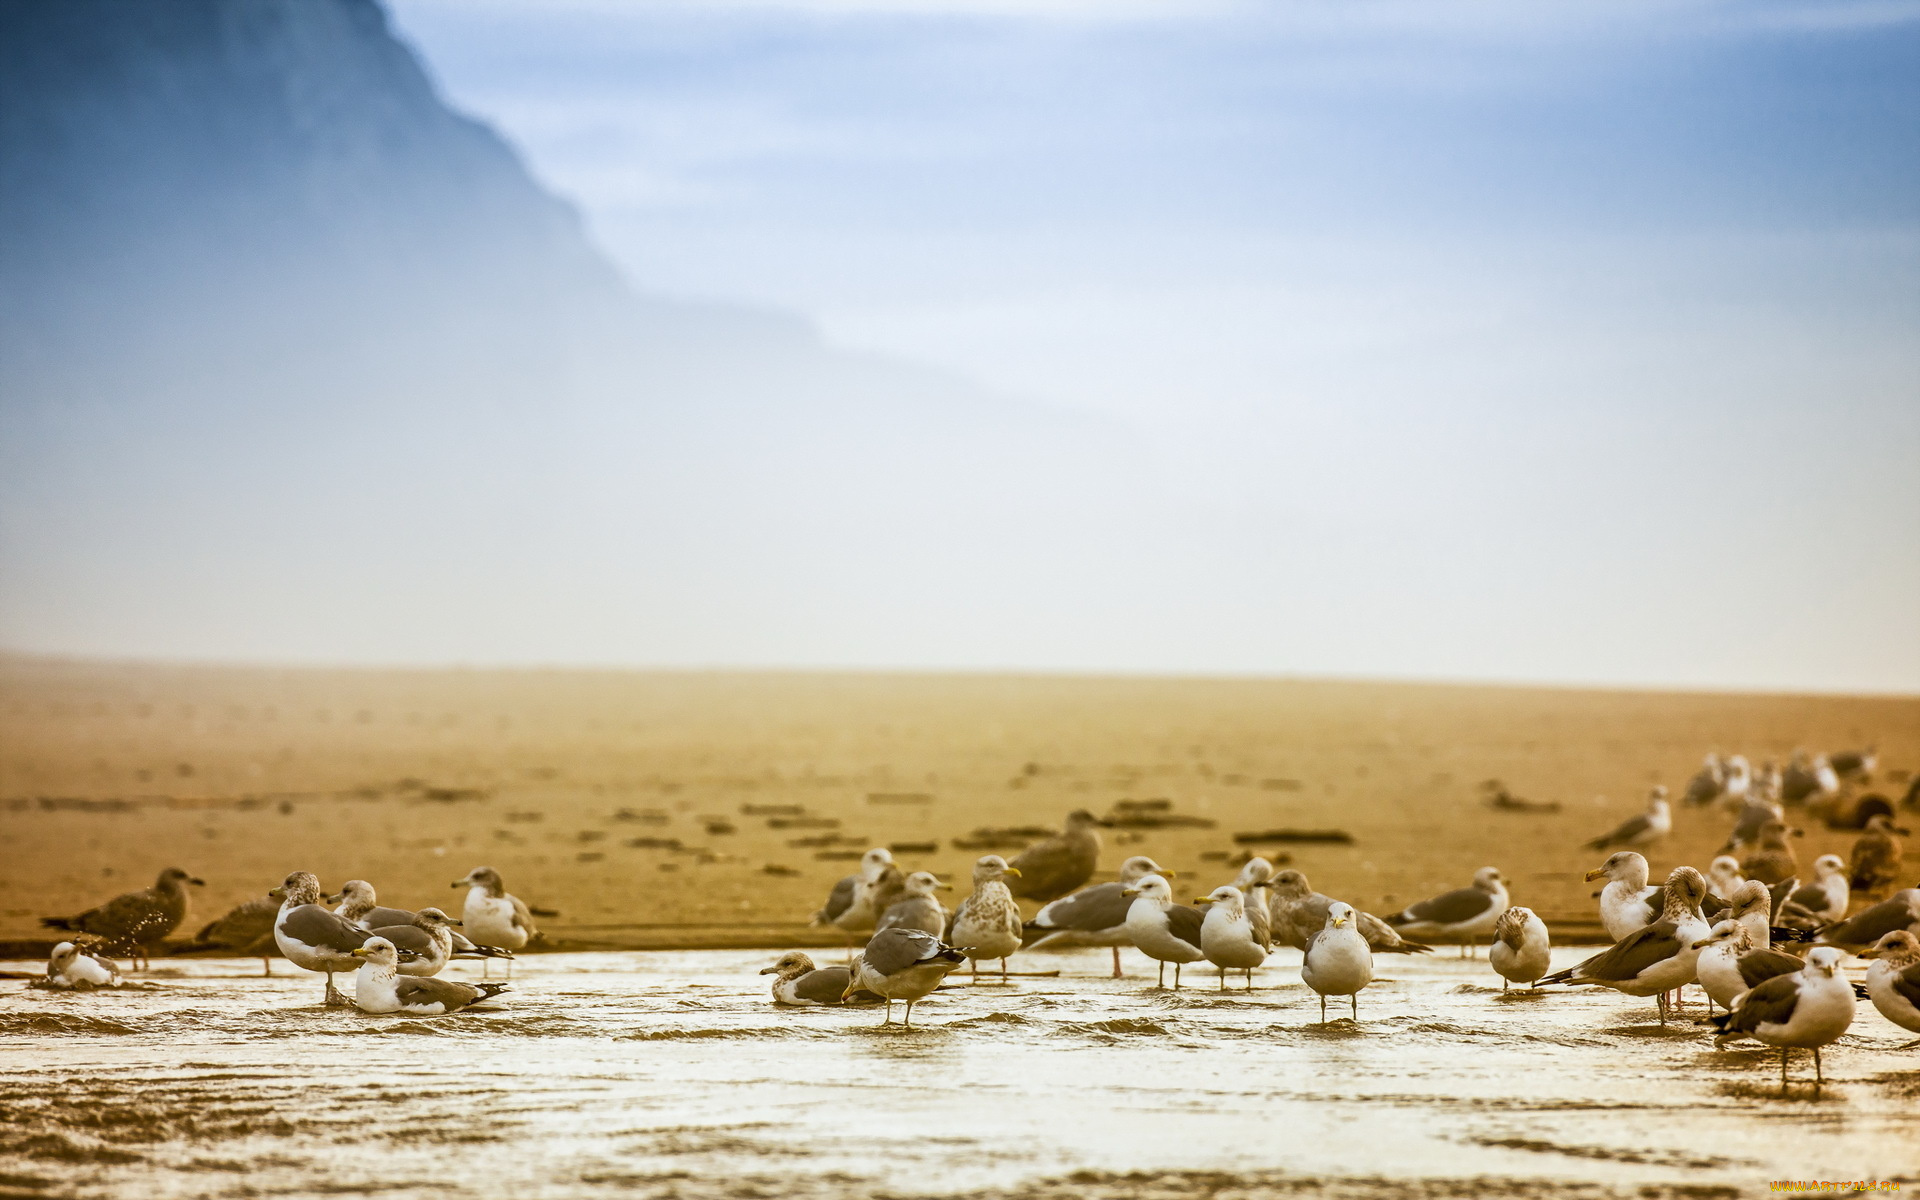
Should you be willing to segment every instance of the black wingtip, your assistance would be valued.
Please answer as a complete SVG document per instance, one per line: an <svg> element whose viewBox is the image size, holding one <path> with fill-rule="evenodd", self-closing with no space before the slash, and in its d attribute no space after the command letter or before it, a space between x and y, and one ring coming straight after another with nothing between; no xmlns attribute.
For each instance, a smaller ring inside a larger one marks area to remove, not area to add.
<svg viewBox="0 0 1920 1200"><path fill-rule="evenodd" d="M40 919L43 927L65 930L74 930L71 918L45 917Z"/></svg>

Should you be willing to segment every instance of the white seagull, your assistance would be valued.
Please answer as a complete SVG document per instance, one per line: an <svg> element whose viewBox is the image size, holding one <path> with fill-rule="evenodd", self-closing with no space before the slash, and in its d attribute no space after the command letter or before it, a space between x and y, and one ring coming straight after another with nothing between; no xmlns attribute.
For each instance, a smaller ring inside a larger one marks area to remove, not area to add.
<svg viewBox="0 0 1920 1200"><path fill-rule="evenodd" d="M121 981L117 966L112 961L97 956L69 941L63 941L53 947L49 959L44 985L53 989L86 991L101 988L119 986Z"/></svg>
<svg viewBox="0 0 1920 1200"><path fill-rule="evenodd" d="M1335 901L1329 912L1325 927L1309 939L1301 967L1301 979L1320 996L1322 1023L1326 1023L1326 999L1328 995L1346 995L1350 997L1353 1019L1357 1021L1357 994L1370 983L1372 976L1372 951L1354 924L1355 910L1345 902Z"/></svg>
<svg viewBox="0 0 1920 1200"><path fill-rule="evenodd" d="M1885 935L1861 956L1873 959L1866 980L1867 995L1878 1011L1897 1026L1909 1032L1920 1033L1920 939L1907 930L1896 930ZM1918 1041L1901 1048L1910 1049L1920 1045Z"/></svg>
<svg viewBox="0 0 1920 1200"><path fill-rule="evenodd" d="M1160 963L1158 986L1165 986L1165 963L1175 963L1175 991L1179 988L1180 966L1205 958L1200 936L1205 917L1196 909L1175 904L1168 881L1157 874L1145 876L1122 890L1131 900L1126 926L1134 945L1149 957Z"/></svg>
<svg viewBox="0 0 1920 1200"><path fill-rule="evenodd" d="M1171 880L1175 873L1162 868L1148 856L1131 856L1122 863L1117 882L1095 884L1044 905L1022 931L1025 948L1036 949L1053 944L1111 946L1113 978L1122 978L1119 948L1134 944L1125 926L1132 901L1123 890L1149 874L1158 874Z"/></svg>
<svg viewBox="0 0 1920 1200"><path fill-rule="evenodd" d="M479 1001L492 998L509 987L504 983L470 984L458 981L400 975L398 968L398 951L392 942L383 937L373 936L351 954L362 962L356 983L354 1003L362 1011L375 1014L400 1013L428 1016L444 1015L462 1010Z"/></svg>
<svg viewBox="0 0 1920 1200"><path fill-rule="evenodd" d="M1497 922L1509 906L1509 896L1499 870L1489 866L1476 871L1472 887L1456 889L1410 906L1387 920L1401 935L1425 942L1454 941L1461 944L1464 954L1481 939L1490 937Z"/></svg>
<svg viewBox="0 0 1920 1200"><path fill-rule="evenodd" d="M462 916L464 935L476 945L514 951L522 950L538 932L528 907L520 898L506 892L500 875L494 868L482 866L473 868L465 877L452 883L451 887L468 889ZM483 969L483 974L490 969L490 961Z"/></svg>
<svg viewBox="0 0 1920 1200"><path fill-rule="evenodd" d="M1503 913L1495 928L1495 939L1490 951L1490 963L1503 979L1503 992L1511 982L1535 985L1547 972L1550 962L1549 932L1544 922L1528 907L1513 906Z"/></svg>
<svg viewBox="0 0 1920 1200"><path fill-rule="evenodd" d="M1245 896L1238 887L1222 886L1195 902L1208 904L1201 926L1201 947L1205 958L1220 969L1220 989L1225 990L1228 970L1245 971L1246 990L1251 991L1251 971L1265 961L1268 952L1255 935L1248 913Z"/></svg>
<svg viewBox="0 0 1920 1200"><path fill-rule="evenodd" d="M1782 1092L1787 1088L1787 1060L1791 1048L1812 1049L1816 1066L1815 1094L1824 1080L1819 1049L1839 1038L1853 1021L1856 1000L1852 987L1839 970L1842 952L1831 946L1814 947L1800 971L1765 981L1739 998L1731 1012L1712 1019L1721 1031L1717 1044L1747 1035L1782 1050Z"/></svg>
<svg viewBox="0 0 1920 1200"><path fill-rule="evenodd" d="M1666 994L1696 979L1697 944L1711 931L1698 906L1706 891L1703 877L1691 867L1681 866L1671 872L1665 888L1665 905L1662 919L1629 935L1612 947L1568 969L1547 977L1545 983L1592 984L1637 996L1657 995L1661 1024L1665 1023L1667 1012Z"/></svg>
<svg viewBox="0 0 1920 1200"><path fill-rule="evenodd" d="M1650 791L1645 812L1625 821L1610 832L1587 843L1587 849L1598 850L1613 846L1647 846L1670 833L1672 828L1671 812L1666 787L1657 785Z"/></svg>

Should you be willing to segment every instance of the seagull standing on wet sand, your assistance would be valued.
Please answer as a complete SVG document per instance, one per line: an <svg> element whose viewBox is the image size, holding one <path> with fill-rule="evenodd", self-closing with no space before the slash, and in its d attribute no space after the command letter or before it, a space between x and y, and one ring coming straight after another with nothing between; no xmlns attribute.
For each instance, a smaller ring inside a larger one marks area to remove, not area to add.
<svg viewBox="0 0 1920 1200"><path fill-rule="evenodd" d="M453 888L468 888L462 918L465 936L476 945L514 951L522 950L538 932L528 907L519 897L506 892L500 875L493 867L474 867L465 877L452 883ZM490 960L483 968L483 976L490 971Z"/></svg>
<svg viewBox="0 0 1920 1200"><path fill-rule="evenodd" d="M1860 956L1874 960L1869 969L1866 982L1868 997L1880 1013L1897 1026L1909 1032L1920 1033L1920 938L1905 930L1897 930L1887 934ZM1902 1047L1907 1050L1920 1046L1920 1040Z"/></svg>
<svg viewBox="0 0 1920 1200"><path fill-rule="evenodd" d="M1023 921L1020 912L1006 881L1007 876L1020 877L1022 872L1000 856L991 854L978 858L973 870L973 891L956 909L948 936L952 944L972 961L972 976L977 981L979 960L999 958L1002 982L1007 978L1006 958L1020 948Z"/></svg>
<svg viewBox="0 0 1920 1200"><path fill-rule="evenodd" d="M321 905L322 894L317 877L309 872L293 872L282 885L284 899L276 919L274 935L282 954L297 967L326 974L323 1004L332 1007L352 1006L353 1002L337 991L332 981L333 973L356 971L361 965L361 959L353 953L372 935Z"/></svg>
<svg viewBox="0 0 1920 1200"><path fill-rule="evenodd" d="M1480 939L1489 938L1499 918L1509 906L1508 893L1499 871L1490 866L1476 871L1472 887L1453 890L1415 904L1386 920L1402 935L1425 941L1458 941L1466 955Z"/></svg>
<svg viewBox="0 0 1920 1200"><path fill-rule="evenodd" d="M324 902L333 905L336 914L370 932L386 928L413 924L416 916L414 911L379 905L373 885L363 880L348 880L339 892ZM513 958L512 951L494 946L478 946L457 930L451 930L450 934L452 958ZM403 951L407 948L405 942L396 942ZM401 970L406 974L404 961ZM457 926L460 922L449 921Z"/></svg>
<svg viewBox="0 0 1920 1200"><path fill-rule="evenodd" d="M892 1003L899 999L906 1003L905 1025L910 1028L912 1005L936 989L944 976L968 960L966 954L921 931L896 928L876 933L856 960L843 998L852 997L862 990L876 993L888 1002L884 1024L890 1024Z"/></svg>
<svg viewBox="0 0 1920 1200"><path fill-rule="evenodd" d="M185 920L188 910L188 896L184 885L205 886L203 881L174 866L161 871L153 887L139 891L123 894L99 906L72 917L49 917L40 919L45 927L95 935L108 948L128 951L134 969L150 968L147 947L159 943Z"/></svg>
<svg viewBox="0 0 1920 1200"><path fill-rule="evenodd" d="M1896 882L1904 854L1903 843L1895 834L1905 831L1896 830L1887 814L1876 814L1868 820L1865 832L1855 841L1849 856L1849 881L1853 890L1863 894L1871 894Z"/></svg>
<svg viewBox="0 0 1920 1200"><path fill-rule="evenodd" d="M1717 753L1710 753L1705 756L1702 768L1690 780L1684 799L1687 804L1694 806L1710 804L1719 798L1725 786L1725 770Z"/></svg>
<svg viewBox="0 0 1920 1200"><path fill-rule="evenodd" d="M1837 855L1827 854L1817 857L1814 863L1815 883L1791 891L1781 906L1781 924L1793 928L1817 928L1839 920L1845 916L1850 902L1850 889L1845 864Z"/></svg>
<svg viewBox="0 0 1920 1200"><path fill-rule="evenodd" d="M1147 875L1123 890L1123 895L1131 899L1126 926L1134 945L1149 957L1160 963L1158 986L1165 987L1165 963L1172 962L1175 966L1174 990L1179 990L1181 965L1205 958L1200 936L1205 917L1198 910L1173 903L1170 884L1159 875Z"/></svg>
<svg viewBox="0 0 1920 1200"><path fill-rule="evenodd" d="M952 888L951 884L940 882L931 872L919 871L905 877L903 896L881 914L876 930L899 927L917 929L937 937L945 934L950 915L945 907L933 894L935 890Z"/></svg>
<svg viewBox="0 0 1920 1200"><path fill-rule="evenodd" d="M259 956L263 962L263 977L271 977L271 957L279 952L273 932L284 893L277 888L272 891L242 902L221 917L203 927L194 937L193 947L197 949L220 949L248 957Z"/></svg>
<svg viewBox="0 0 1920 1200"><path fill-rule="evenodd" d="M1610 832L1587 843L1587 849L1598 850L1613 846L1647 846L1670 833L1672 826L1671 812L1665 787L1656 785L1649 794L1646 812L1625 821Z"/></svg>
<svg viewBox="0 0 1920 1200"><path fill-rule="evenodd" d="M1920 888L1908 888L1896 892L1884 900L1820 931L1816 941L1858 951L1877 942L1886 934L1902 928L1920 935Z"/></svg>
<svg viewBox="0 0 1920 1200"><path fill-rule="evenodd" d="M771 990L775 1004L790 1006L840 1006L847 1003L878 1001L878 997L862 991L854 991L852 1000L847 999L853 969L843 966L816 967L808 955L798 951L785 953L773 966L760 970L759 975L775 975Z"/></svg>
<svg viewBox="0 0 1920 1200"><path fill-rule="evenodd" d="M69 941L64 941L54 946L50 954L45 979L46 986L54 989L86 991L98 988L118 987L121 981L117 966L111 961L92 954Z"/></svg>
<svg viewBox="0 0 1920 1200"><path fill-rule="evenodd" d="M1594 984L1635 996L1656 996L1661 1023L1665 1025L1668 1008L1666 995L1695 980L1698 951L1695 944L1708 936L1709 927L1698 906L1706 891L1703 877L1693 867L1676 867L1665 885L1665 905L1662 919L1631 934L1608 949L1568 969L1546 977L1542 983Z"/></svg>
<svg viewBox="0 0 1920 1200"><path fill-rule="evenodd" d="M1083 886L1095 874L1101 850L1101 839L1097 829L1107 823L1086 810L1074 810L1066 819L1066 828L1061 834L1032 845L1016 856L1012 862L1017 883L1012 890L1015 896L1044 903L1060 898Z"/></svg>
<svg viewBox="0 0 1920 1200"><path fill-rule="evenodd" d="M1354 909L1344 902L1335 901L1330 909L1325 927L1309 939L1301 967L1301 979L1320 996L1322 1025L1326 1022L1327 995L1346 995L1350 997L1353 1019L1357 1021L1357 994L1372 981L1372 954L1367 942L1353 925Z"/></svg>
<svg viewBox="0 0 1920 1200"><path fill-rule="evenodd" d="M1272 864L1263 857L1255 856L1242 865L1240 872L1229 885L1242 893L1244 910L1254 939L1265 950L1271 950L1273 939L1269 891L1274 872Z"/></svg>
<svg viewBox="0 0 1920 1200"><path fill-rule="evenodd" d="M373 1014L402 1013L426 1016L444 1015L460 1011L475 1003L492 997L508 989L507 983L473 983L400 975L398 968L398 952L393 943L383 937L373 936L351 954L362 962L356 983L354 1003L361 1011Z"/></svg>
<svg viewBox="0 0 1920 1200"><path fill-rule="evenodd" d="M1507 909L1496 924L1494 941L1490 949L1489 962L1502 977L1504 993L1510 983L1526 983L1536 987L1550 965L1550 942L1548 928L1530 908L1515 905Z"/></svg>
<svg viewBox="0 0 1920 1200"><path fill-rule="evenodd" d="M1712 1020L1720 1029L1716 1045L1745 1035L1782 1050L1782 1095L1787 1089L1787 1060L1791 1048L1812 1049L1816 1063L1815 1094L1824 1080L1819 1049L1839 1038L1853 1022L1856 999L1851 985L1838 970L1842 955L1836 948L1814 947L1800 971L1765 981L1739 998L1731 1012Z"/></svg>
<svg viewBox="0 0 1920 1200"><path fill-rule="evenodd" d="M1334 899L1313 889L1306 876L1298 870L1290 868L1275 875L1268 888L1273 941L1304 950L1308 940L1322 929ZM1393 927L1372 914L1356 910L1354 926L1366 940L1372 953L1427 954L1432 947L1405 939Z"/></svg>
<svg viewBox="0 0 1920 1200"><path fill-rule="evenodd" d="M1244 894L1237 887L1223 886L1195 902L1207 904L1201 928L1201 947L1205 958L1220 969L1220 990L1225 990L1228 970L1245 971L1246 990L1251 990L1252 969L1262 965L1268 952L1255 936L1247 914Z"/></svg>
<svg viewBox="0 0 1920 1200"><path fill-rule="evenodd" d="M1023 948L1036 949L1052 944L1111 946L1114 979L1122 978L1120 947L1134 944L1125 927L1131 902L1123 890L1148 874L1159 874L1170 879L1174 873L1164 869L1147 856L1132 856L1122 864L1118 881L1092 885L1045 905L1023 929Z"/></svg>

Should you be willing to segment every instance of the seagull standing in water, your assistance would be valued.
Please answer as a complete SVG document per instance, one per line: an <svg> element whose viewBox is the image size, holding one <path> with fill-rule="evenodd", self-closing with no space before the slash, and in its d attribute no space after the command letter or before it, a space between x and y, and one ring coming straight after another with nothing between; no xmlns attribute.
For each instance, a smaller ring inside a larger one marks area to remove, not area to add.
<svg viewBox="0 0 1920 1200"><path fill-rule="evenodd" d="M1386 920L1402 935L1425 941L1458 941L1464 956L1479 939L1490 937L1499 918L1509 908L1509 896L1500 872L1490 865L1476 872L1472 886L1453 890L1411 906Z"/></svg>
<svg viewBox="0 0 1920 1200"><path fill-rule="evenodd" d="M1268 888L1273 940L1303 950L1308 940L1322 929L1334 899L1313 889L1306 876L1300 870L1289 868L1274 876ZM1428 954L1431 946L1404 939L1391 925L1370 913L1356 909L1354 926L1366 940L1372 953Z"/></svg>
<svg viewBox="0 0 1920 1200"><path fill-rule="evenodd" d="M1064 896L1087 883L1097 867L1102 845L1098 829L1107 823L1085 809L1069 813L1063 833L1030 846L1014 858L1012 864L1017 882L1013 887L1013 895L1045 903Z"/></svg>
<svg viewBox="0 0 1920 1200"><path fill-rule="evenodd" d="M968 960L960 950L944 944L937 938L918 930L895 928L876 933L856 960L842 999L852 998L864 989L885 998L887 1006L884 1024L890 1024L892 1003L902 999L906 1004L905 1024L910 1027L912 1005L936 989L946 975Z"/></svg>
<svg viewBox="0 0 1920 1200"><path fill-rule="evenodd" d="M1661 914L1651 903L1659 890L1648 883L1648 861L1635 851L1620 851L1613 854L1598 868L1587 872L1584 877L1587 882L1608 879L1599 896L1600 917L1608 936L1617 942L1658 919Z"/></svg>
<svg viewBox="0 0 1920 1200"><path fill-rule="evenodd" d="M1730 1012L1740 995L1770 978L1799 971L1804 964L1797 956L1756 943L1750 926L1729 918L1715 924L1706 938L1696 941L1695 946L1699 953L1696 963L1697 979L1712 1001Z"/></svg>
<svg viewBox="0 0 1920 1200"><path fill-rule="evenodd" d="M951 889L951 884L941 882L931 872L917 871L905 877L903 896L884 911L876 926L876 930L899 927L918 929L938 937L946 932L950 914L934 893L938 889Z"/></svg>
<svg viewBox="0 0 1920 1200"><path fill-rule="evenodd" d="M1357 1021L1357 994L1372 981L1372 954L1367 942L1354 925L1355 910L1344 902L1336 901L1330 908L1325 927L1309 939L1301 967L1301 979L1320 996L1322 1024L1326 1022L1326 1003L1328 995L1346 995L1350 997L1353 1019Z"/></svg>
<svg viewBox="0 0 1920 1200"><path fill-rule="evenodd" d="M1507 909L1496 924L1494 941L1490 949L1489 959L1496 972L1503 977L1503 993L1510 983L1526 983L1537 987L1538 982L1547 972L1551 958L1549 932L1544 922L1528 907L1514 906Z"/></svg>
<svg viewBox="0 0 1920 1200"><path fill-rule="evenodd" d="M1198 910L1173 903L1171 885L1159 875L1147 875L1122 891L1131 901L1126 926L1135 946L1160 964L1158 986L1165 987L1165 964L1175 963L1175 991L1179 989L1181 965L1205 958L1200 936L1205 917Z"/></svg>
<svg viewBox="0 0 1920 1200"><path fill-rule="evenodd" d="M45 927L95 935L107 949L120 948L128 952L134 970L151 967L146 947L159 943L185 920L188 910L188 896L185 885L204 886L204 881L172 866L160 872L153 887L120 895L97 907L71 917L50 917L40 919Z"/></svg>
<svg viewBox="0 0 1920 1200"><path fill-rule="evenodd" d="M348 1007L354 1003L334 988L333 974L358 970L362 960L353 953L372 935L323 906L318 879L310 871L290 873L282 885L284 897L274 928L274 937L284 957L301 968L326 974L323 1004L332 1007Z"/></svg>
<svg viewBox="0 0 1920 1200"><path fill-rule="evenodd" d="M1738 998L1732 1012L1713 1019L1720 1030L1716 1045L1745 1035L1782 1050L1782 1094L1786 1092L1788 1055L1792 1048L1812 1049L1816 1066L1815 1094L1824 1081L1819 1049L1839 1038L1851 1024L1855 1013L1856 999L1851 985L1839 971L1842 952L1832 947L1814 947L1801 971L1767 980Z"/></svg>
<svg viewBox="0 0 1920 1200"><path fill-rule="evenodd" d="M1593 984L1637 996L1657 996L1661 1023L1665 1025L1668 1009L1666 994L1696 979L1697 943L1706 938L1710 930L1698 907L1706 891L1703 877L1693 868L1682 866L1671 872L1665 888L1665 905L1662 919L1631 934L1612 947L1568 969L1546 977L1545 983Z"/></svg>
<svg viewBox="0 0 1920 1200"><path fill-rule="evenodd" d="M1123 862L1117 882L1094 884L1045 905L1023 929L1024 948L1037 949L1058 942L1070 945L1111 946L1113 979L1122 978L1120 947L1134 944L1126 927L1131 901L1124 889L1152 873L1171 879L1175 873L1164 869L1147 856L1132 856Z"/></svg>
<svg viewBox="0 0 1920 1200"><path fill-rule="evenodd" d="M1020 912L1006 881L1007 876L1019 877L1022 872L1000 856L991 854L979 857L973 869L973 891L956 909L948 936L955 947L972 960L972 976L977 981L979 960L999 958L1003 983L1007 976L1006 958L1020 948L1023 923Z"/></svg>
<svg viewBox="0 0 1920 1200"><path fill-rule="evenodd" d="M1244 894L1237 887L1223 886L1195 902L1207 904L1201 930L1201 946L1204 956L1220 969L1220 990L1225 990L1228 970L1245 971L1246 990L1251 990L1251 970L1261 965L1267 956L1267 950L1255 936L1247 911Z"/></svg>
<svg viewBox="0 0 1920 1200"><path fill-rule="evenodd" d="M863 854L860 872L837 881L823 907L813 915L812 924L832 926L848 936L848 953L851 958L852 938L876 928L879 919L899 897L904 889L904 877L894 862L890 851L884 847L873 847Z"/></svg>

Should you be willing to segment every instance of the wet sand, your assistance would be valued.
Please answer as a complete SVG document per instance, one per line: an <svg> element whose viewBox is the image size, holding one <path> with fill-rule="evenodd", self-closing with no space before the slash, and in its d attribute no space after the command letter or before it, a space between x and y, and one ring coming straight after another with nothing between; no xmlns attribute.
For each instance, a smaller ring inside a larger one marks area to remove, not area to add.
<svg viewBox="0 0 1920 1200"><path fill-rule="evenodd" d="M1180 994L1153 988L1145 960L1128 950L1129 980L1104 979L1105 951L1028 955L1028 965L1064 974L940 992L918 1008L916 1028L882 1027L877 1009L776 1010L755 972L770 955L730 951L541 955L518 964L516 990L487 1010L431 1020L319 1009L320 978L278 964L276 980L258 978L258 961L182 960L162 965L147 990L70 996L0 982L0 1193L24 1196L569 1196L613 1193L653 1197L1414 1195L1749 1196L1779 1178L1913 1180L1920 1176L1920 1076L1906 1035L1863 1004L1852 1031L1826 1055L1829 1083L1817 1100L1804 1084L1780 1100L1773 1052L1713 1049L1708 1033L1690 1024L1660 1029L1651 1003L1601 992L1502 995L1485 961L1381 959L1381 980L1361 995L1360 1020L1319 1024L1317 999L1297 983L1297 953L1282 952L1251 994L1220 994L1202 970Z"/></svg>
<svg viewBox="0 0 1920 1200"><path fill-rule="evenodd" d="M805 920L863 848L888 843L903 864L961 878L980 849L954 845L979 827L1055 825L1076 806L1107 814L1122 800L1159 800L1202 825L1110 831L1104 865L1143 851L1195 881L1225 881L1244 834L1281 827L1348 830L1352 843L1254 846L1290 858L1323 890L1380 911L1466 883L1477 866L1500 865L1515 892L1566 937L1597 934L1583 842L1639 810L1651 782L1681 789L1707 749L1783 758L1793 749L1880 746L1883 788L1897 796L1920 759L1920 699L1684 694L1261 680L547 671L376 671L210 668L63 662L0 655L0 813L11 851L0 863L0 940L45 940L39 916L77 912L177 865L207 879L183 933L302 868L333 886L351 876L375 880L384 900L410 907L459 900L448 884L478 862L497 866L516 893L561 913L545 929L562 949L819 945ZM1656 870L1707 862L1729 824L1719 811L1680 811L1675 835L1649 853ZM1495 810L1481 784L1492 778L1553 813ZM1805 819L1801 862L1853 840Z"/></svg>

